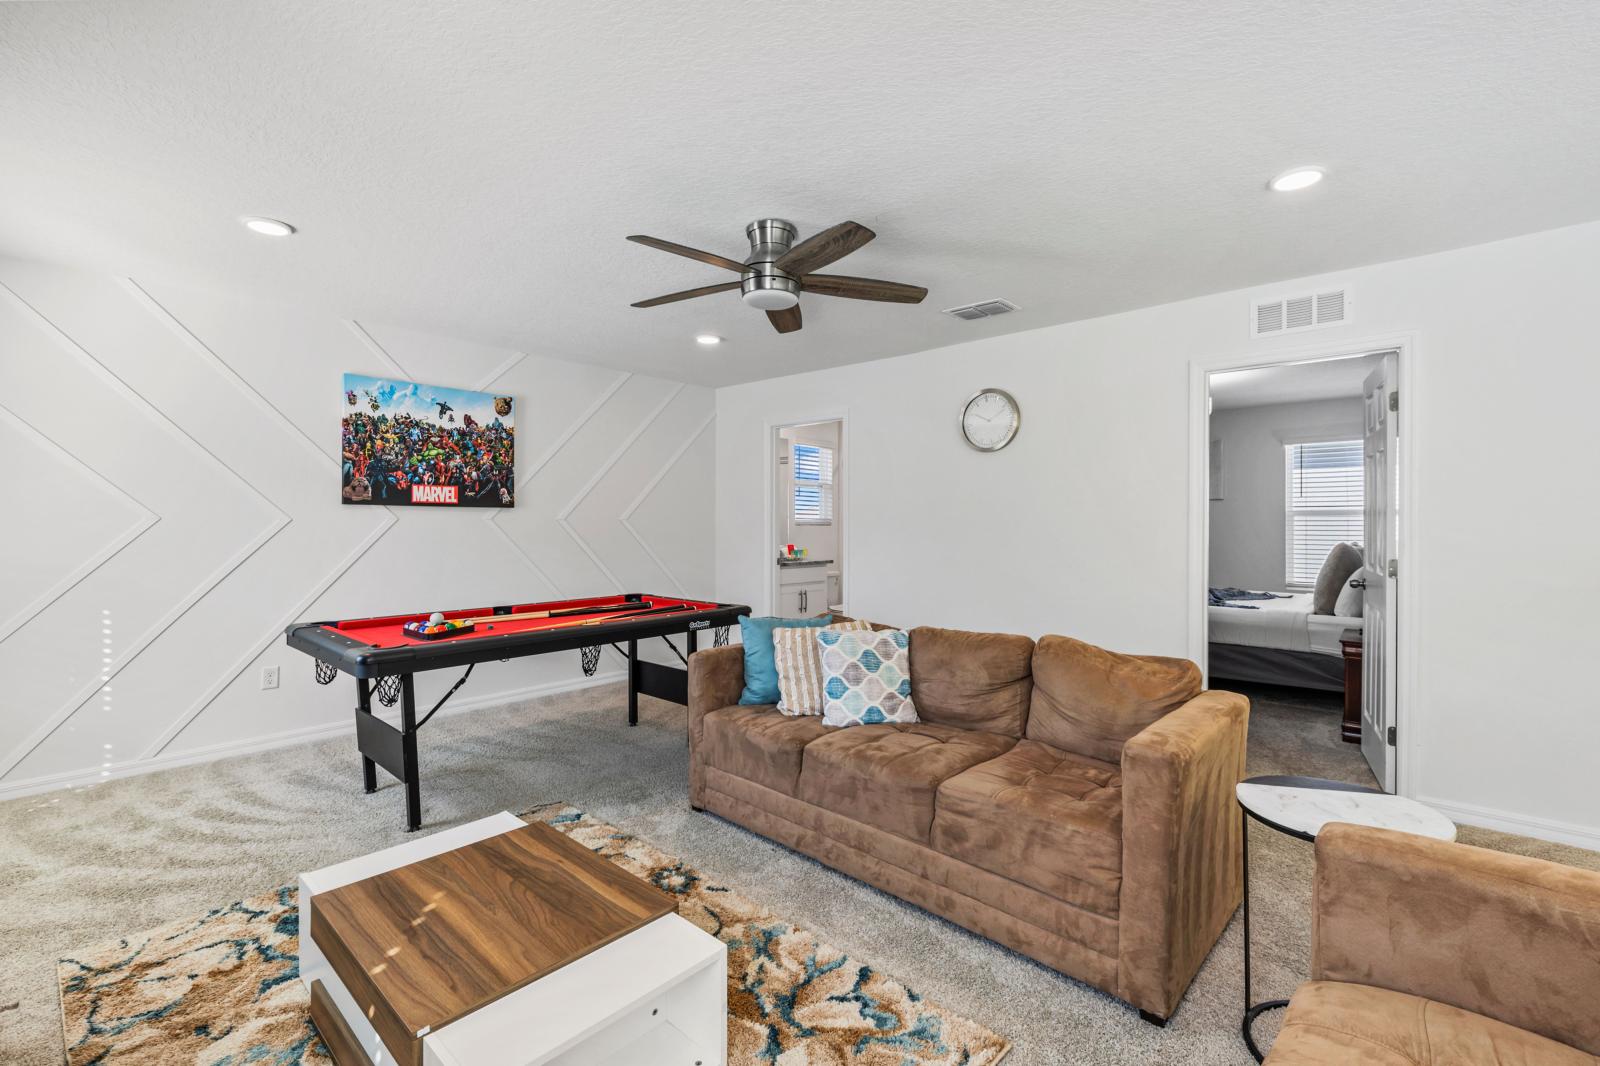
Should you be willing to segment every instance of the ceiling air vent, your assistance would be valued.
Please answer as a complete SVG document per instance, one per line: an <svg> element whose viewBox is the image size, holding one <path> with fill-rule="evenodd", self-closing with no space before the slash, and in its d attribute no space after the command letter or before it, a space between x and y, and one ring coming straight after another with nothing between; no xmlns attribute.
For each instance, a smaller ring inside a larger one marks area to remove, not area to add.
<svg viewBox="0 0 1600 1066"><path fill-rule="evenodd" d="M1276 333L1295 332L1343 323L1346 319L1346 294L1344 289L1326 292L1293 296L1266 302L1257 302L1252 305L1252 335L1257 337Z"/></svg>
<svg viewBox="0 0 1600 1066"><path fill-rule="evenodd" d="M945 309L944 313L969 321L992 317L1018 310L1018 306L1004 299L998 299Z"/></svg>

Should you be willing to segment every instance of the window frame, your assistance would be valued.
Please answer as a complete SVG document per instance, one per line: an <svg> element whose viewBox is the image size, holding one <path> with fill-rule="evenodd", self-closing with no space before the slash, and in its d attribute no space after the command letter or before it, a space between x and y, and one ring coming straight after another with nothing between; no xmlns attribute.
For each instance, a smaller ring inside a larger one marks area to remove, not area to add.
<svg viewBox="0 0 1600 1066"><path fill-rule="evenodd" d="M1299 580L1295 572L1296 552L1295 522L1296 516L1316 514L1338 517L1354 517L1359 527L1353 541L1359 545L1365 541L1365 441L1363 431L1356 427L1346 428L1331 428L1291 435L1280 435L1284 456L1284 580L1286 590L1309 591L1315 589L1316 575L1305 581ZM1355 444L1361 460L1355 467L1360 499L1353 507L1294 507L1295 449L1306 445Z"/></svg>
<svg viewBox="0 0 1600 1066"><path fill-rule="evenodd" d="M834 523L837 513L837 501L836 490L838 478L836 445L817 440L795 437L790 440L790 460L788 466L788 499L790 524L794 527L813 527L830 526ZM827 455L826 479L821 478L814 482L797 478L796 473L799 468L796 451L800 447L814 448ZM817 488L819 499L819 518L800 518L796 504L796 495L801 485Z"/></svg>

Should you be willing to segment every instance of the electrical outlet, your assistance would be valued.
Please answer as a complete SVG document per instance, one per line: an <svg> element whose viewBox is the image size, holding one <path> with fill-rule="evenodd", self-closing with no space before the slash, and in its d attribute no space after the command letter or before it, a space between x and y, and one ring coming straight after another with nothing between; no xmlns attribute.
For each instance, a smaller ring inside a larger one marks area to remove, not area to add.
<svg viewBox="0 0 1600 1066"><path fill-rule="evenodd" d="M261 675L261 689L266 690L277 689L279 686L279 666L269 666L263 668Z"/></svg>

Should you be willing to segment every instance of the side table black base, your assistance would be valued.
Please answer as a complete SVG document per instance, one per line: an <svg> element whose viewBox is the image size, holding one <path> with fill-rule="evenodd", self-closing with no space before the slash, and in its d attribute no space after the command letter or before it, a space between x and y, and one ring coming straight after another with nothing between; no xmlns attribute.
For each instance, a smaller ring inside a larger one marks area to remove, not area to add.
<svg viewBox="0 0 1600 1066"><path fill-rule="evenodd" d="M1259 1049L1254 1039L1252 1029L1254 1021L1263 1013L1269 1010L1285 1008L1289 1002L1286 998L1266 1001L1250 1006L1244 1014L1241 1025L1241 1030L1245 1044L1257 1063L1264 1061L1264 1055Z"/></svg>

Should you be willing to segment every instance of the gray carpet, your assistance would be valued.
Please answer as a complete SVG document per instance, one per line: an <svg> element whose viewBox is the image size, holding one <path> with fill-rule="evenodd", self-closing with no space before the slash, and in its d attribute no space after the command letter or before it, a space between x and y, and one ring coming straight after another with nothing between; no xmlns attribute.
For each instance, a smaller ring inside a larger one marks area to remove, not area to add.
<svg viewBox="0 0 1600 1066"><path fill-rule="evenodd" d="M666 849L939 1002L995 1029L1016 1043L1008 1065L1178 1063L1191 1066L1249 1063L1237 1032L1241 999L1238 919L1217 946L1167 1030L1156 1030L1114 1000L714 817L690 813L686 804L686 750L682 708L646 699L639 728L625 727L621 689L608 687L439 719L428 726L422 749L427 831L497 811L565 799ZM18 1009L0 1011L0 1063L60 1063L62 1053L53 962L76 947L137 931L293 881L297 873L402 841L402 795L391 781L374 796L362 796L353 739L344 737L278 751L0 803L0 1008L20 1000ZM1258 997L1291 992L1308 965L1310 846L1256 827L1252 836L1254 946ZM1338 742L1337 697L1252 687L1250 769L1371 781L1355 747ZM1600 853L1465 829L1469 842L1600 869Z"/></svg>

